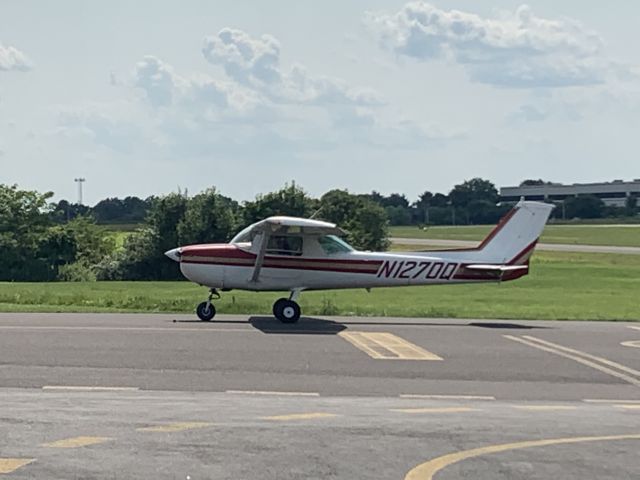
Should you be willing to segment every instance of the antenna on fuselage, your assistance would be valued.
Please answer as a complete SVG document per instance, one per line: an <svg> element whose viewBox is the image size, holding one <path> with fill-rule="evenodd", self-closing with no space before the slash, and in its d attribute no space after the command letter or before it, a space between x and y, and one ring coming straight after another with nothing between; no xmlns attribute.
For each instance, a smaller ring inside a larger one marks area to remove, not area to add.
<svg viewBox="0 0 640 480"><path fill-rule="evenodd" d="M319 214L322 211L323 207L321 207L313 213L310 218L311 219L315 219Z"/></svg>

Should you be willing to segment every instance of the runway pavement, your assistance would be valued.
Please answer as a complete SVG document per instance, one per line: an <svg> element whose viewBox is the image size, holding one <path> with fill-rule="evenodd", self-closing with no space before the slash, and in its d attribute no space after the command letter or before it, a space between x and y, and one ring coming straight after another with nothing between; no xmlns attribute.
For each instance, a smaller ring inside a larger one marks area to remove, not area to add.
<svg viewBox="0 0 640 480"><path fill-rule="evenodd" d="M637 478L640 467L640 323L552 322L374 318L303 318L299 324L285 326L268 317L225 316L206 324L184 315L53 314L0 314L0 475L9 478L59 478L306 479L310 478L371 479L450 479Z"/></svg>
<svg viewBox="0 0 640 480"><path fill-rule="evenodd" d="M623 254L640 255L640 247L626 246L581 245L579 244L560 244L538 243L536 248L541 251L577 252L578 253L604 253ZM479 243L478 241L458 240L435 239L407 238L395 237L389 239L393 244L400 245L416 246L440 248L475 248Z"/></svg>

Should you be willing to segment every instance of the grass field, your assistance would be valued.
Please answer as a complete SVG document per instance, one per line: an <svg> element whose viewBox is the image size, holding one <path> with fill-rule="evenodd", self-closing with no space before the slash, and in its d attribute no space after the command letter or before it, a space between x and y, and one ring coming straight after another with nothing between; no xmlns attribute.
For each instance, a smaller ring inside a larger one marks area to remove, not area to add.
<svg viewBox="0 0 640 480"><path fill-rule="evenodd" d="M419 287L377 289L368 294L364 289L330 292L308 292L303 294L300 301L305 315L352 315L524 319L636 320L640 320L640 256L546 252L540 252L534 257L531 275L517 281L498 284ZM90 283L55 283L41 284L19 283L0 283L0 311L90 312L163 312L190 313L206 295L205 289L186 282L94 282ZM270 314L272 302L281 295L269 293L234 292L225 293L216 305L220 313Z"/></svg>
<svg viewBox="0 0 640 480"><path fill-rule="evenodd" d="M621 226L617 225L546 225L540 242L549 243L593 245L631 246L640 247L640 226L636 225ZM482 226L432 226L423 231L416 226L398 227L390 227L390 237L411 238L445 239L458 240L482 240L494 226L480 225Z"/></svg>

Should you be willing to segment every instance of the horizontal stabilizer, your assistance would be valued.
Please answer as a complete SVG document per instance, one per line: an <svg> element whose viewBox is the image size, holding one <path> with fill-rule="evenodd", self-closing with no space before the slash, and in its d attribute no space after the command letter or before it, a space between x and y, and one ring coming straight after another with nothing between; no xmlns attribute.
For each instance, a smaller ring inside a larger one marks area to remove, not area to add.
<svg viewBox="0 0 640 480"><path fill-rule="evenodd" d="M505 272L521 270L527 270L529 265L491 265L475 264L473 265L465 265L466 269L478 271L499 272Z"/></svg>

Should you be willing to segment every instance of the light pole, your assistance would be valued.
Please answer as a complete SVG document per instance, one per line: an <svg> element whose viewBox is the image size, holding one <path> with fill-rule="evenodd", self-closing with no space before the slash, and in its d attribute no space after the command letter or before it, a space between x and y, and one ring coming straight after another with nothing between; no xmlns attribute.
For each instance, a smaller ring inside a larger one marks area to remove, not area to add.
<svg viewBox="0 0 640 480"><path fill-rule="evenodd" d="M84 178L80 177L74 179L78 186L78 202L76 202L80 205L82 205L83 201L83 183L87 180Z"/></svg>

